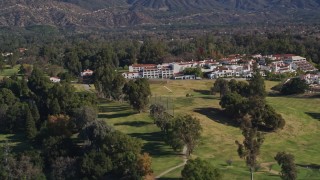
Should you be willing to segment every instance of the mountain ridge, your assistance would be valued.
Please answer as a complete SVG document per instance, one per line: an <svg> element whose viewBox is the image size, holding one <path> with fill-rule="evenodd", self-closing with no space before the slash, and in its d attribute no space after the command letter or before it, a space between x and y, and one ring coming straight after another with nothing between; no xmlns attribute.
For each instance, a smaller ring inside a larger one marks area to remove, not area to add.
<svg viewBox="0 0 320 180"><path fill-rule="evenodd" d="M307 21L314 20L315 22L320 19L320 0L243 0L2 0L0 4L0 26L14 26L23 27L33 25L50 25L60 27L72 26L83 27L113 28L127 26L136 26L148 24L155 25L178 24L204 24L247 23L253 23L271 21L275 22L288 21Z"/></svg>

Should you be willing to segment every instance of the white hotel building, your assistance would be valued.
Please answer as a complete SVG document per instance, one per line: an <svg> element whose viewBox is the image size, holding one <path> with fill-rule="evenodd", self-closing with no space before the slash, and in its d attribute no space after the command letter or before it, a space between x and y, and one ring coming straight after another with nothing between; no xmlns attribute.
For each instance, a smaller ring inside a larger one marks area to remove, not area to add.
<svg viewBox="0 0 320 180"><path fill-rule="evenodd" d="M126 79L145 78L151 79L158 78L162 79L161 78L165 79L172 78L180 73L186 68L199 67L203 67L204 65L208 65L216 63L217 62L209 61L199 61L195 62L191 61L192 62L184 62L176 63L178 62L169 63L165 63L157 65L155 64L134 64L131 66L129 66L129 72L123 73L122 74Z"/></svg>
<svg viewBox="0 0 320 180"><path fill-rule="evenodd" d="M124 73L122 74L125 78L129 79L140 78L147 78L152 79L157 78L170 78L174 76L174 74L180 72L178 71L177 70L177 66L174 64L164 64L160 65L152 64L135 64L131 66L129 66L129 72Z"/></svg>

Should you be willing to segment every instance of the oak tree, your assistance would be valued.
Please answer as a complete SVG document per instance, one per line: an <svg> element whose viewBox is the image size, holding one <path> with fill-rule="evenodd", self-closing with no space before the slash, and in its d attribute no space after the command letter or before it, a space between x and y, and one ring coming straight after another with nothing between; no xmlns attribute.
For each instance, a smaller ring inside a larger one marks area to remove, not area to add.
<svg viewBox="0 0 320 180"><path fill-rule="evenodd" d="M208 161L202 160L199 158L197 158L193 160L192 159L188 160L187 163L183 169L181 173L183 180L220 180L222 177L220 171L212 166Z"/></svg>
<svg viewBox="0 0 320 180"><path fill-rule="evenodd" d="M284 180L293 180L297 179L297 171L295 162L294 157L293 155L285 152L278 152L276 156L275 155L275 159L281 167L281 178Z"/></svg>
<svg viewBox="0 0 320 180"><path fill-rule="evenodd" d="M202 129L200 122L200 120L190 115L180 115L182 116L177 116L174 120L172 127L171 134L171 138L178 140L176 141L184 144L182 145L186 145L187 151L188 152L186 152L188 156L192 153L198 142L200 138Z"/></svg>
<svg viewBox="0 0 320 180"><path fill-rule="evenodd" d="M149 83L147 79L142 78L134 81L132 80L127 83L124 88L124 91L127 96L128 99L131 106L136 110L140 112L144 111L147 106L149 102L149 97L151 96L151 92Z"/></svg>

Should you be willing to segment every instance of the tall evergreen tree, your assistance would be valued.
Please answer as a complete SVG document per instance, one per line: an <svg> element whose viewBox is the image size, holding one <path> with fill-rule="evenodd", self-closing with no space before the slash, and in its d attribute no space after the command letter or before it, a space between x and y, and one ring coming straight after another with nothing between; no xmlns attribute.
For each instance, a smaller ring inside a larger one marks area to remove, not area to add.
<svg viewBox="0 0 320 180"><path fill-rule="evenodd" d="M40 122L40 116L39 111L36 105L37 104L31 103L29 105L32 116L35 122L37 127L41 126L40 125L39 122L40 124L39 120Z"/></svg>
<svg viewBox="0 0 320 180"><path fill-rule="evenodd" d="M57 99L55 97L50 103L49 108L50 114L55 115L60 114L60 110L61 111L59 103Z"/></svg>
<svg viewBox="0 0 320 180"><path fill-rule="evenodd" d="M120 74L117 74L114 78L112 82L112 87L111 91L112 90L111 94L113 99L118 100L120 100L123 94L123 91L122 90L126 82L125 78Z"/></svg>
<svg viewBox="0 0 320 180"><path fill-rule="evenodd" d="M0 55L0 72L2 72L5 66L5 64L4 59L2 55Z"/></svg>
<svg viewBox="0 0 320 180"><path fill-rule="evenodd" d="M254 72L253 76L249 82L249 92L250 96L257 96L264 97L266 96L265 85L264 80L261 74L260 75L260 71L257 67L257 64L255 64L254 67Z"/></svg>
<svg viewBox="0 0 320 180"><path fill-rule="evenodd" d="M51 82L50 82L49 78L44 75L44 73L37 68L34 68L28 80L28 86L33 93L35 98L35 99L40 115L41 118L47 118L48 112L47 102L48 98L48 90L49 92Z"/></svg>
<svg viewBox="0 0 320 180"><path fill-rule="evenodd" d="M230 90L229 89L228 81L222 78L218 78L214 83L213 87L211 89L211 93L218 92L220 93L220 98L227 94Z"/></svg>
<svg viewBox="0 0 320 180"><path fill-rule="evenodd" d="M164 43L160 41L150 40L152 39L147 39L140 48L139 62L142 63L148 63L157 64L162 63L162 58L165 54L166 52L166 48Z"/></svg>
<svg viewBox="0 0 320 180"><path fill-rule="evenodd" d="M142 79L138 79L134 81L132 80L127 83L124 88L124 91L126 94L130 103L133 107L135 109L141 112L146 108L149 102L149 98L151 94L150 86L148 80L143 78Z"/></svg>
<svg viewBox="0 0 320 180"><path fill-rule="evenodd" d="M30 110L28 109L30 108L27 108L26 117L26 135L28 139L33 139L36 135L37 131L35 121L32 115Z"/></svg>
<svg viewBox="0 0 320 180"><path fill-rule="evenodd" d="M251 121L251 116L247 115L243 117L241 129L242 129L242 133L245 139L244 140L242 145L239 141L235 141L238 146L238 150L237 151L240 158L244 158L246 161L247 166L250 168L251 178L251 180L253 180L253 176L254 170L257 164L257 157L260 153L260 148L264 141L264 137L261 133L256 130L258 129L253 127Z"/></svg>
<svg viewBox="0 0 320 180"><path fill-rule="evenodd" d="M75 75L79 75L82 70L82 66L80 60L79 62L79 58L75 50L67 50L67 52L65 52L65 57L64 57L65 59L64 60L66 68L70 71Z"/></svg>
<svg viewBox="0 0 320 180"><path fill-rule="evenodd" d="M112 99L112 95L113 87L112 85L115 78L117 74L116 73L115 69L112 65L108 64L106 64L106 65L98 67L95 72L94 77L95 81L94 83L96 90L105 97L109 98L110 100Z"/></svg>

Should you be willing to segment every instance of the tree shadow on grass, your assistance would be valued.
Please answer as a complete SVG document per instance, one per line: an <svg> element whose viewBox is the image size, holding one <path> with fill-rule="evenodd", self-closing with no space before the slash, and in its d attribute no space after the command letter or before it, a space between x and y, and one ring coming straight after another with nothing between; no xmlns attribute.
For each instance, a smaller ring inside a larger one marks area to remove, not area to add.
<svg viewBox="0 0 320 180"><path fill-rule="evenodd" d="M152 124L154 123L143 121L131 121L129 122L116 123L113 125L118 126L125 125L127 126L140 127Z"/></svg>
<svg viewBox="0 0 320 180"><path fill-rule="evenodd" d="M320 113L310 112L305 112L306 114L315 119L319 121L320 121Z"/></svg>
<svg viewBox="0 0 320 180"><path fill-rule="evenodd" d="M12 151L12 152L16 152L16 153L25 151L33 149L31 144L27 139L24 134L12 134L12 135L7 137L7 140L2 140L1 139L0 144L4 145L7 141L8 142Z"/></svg>
<svg viewBox="0 0 320 180"><path fill-rule="evenodd" d="M182 178L157 178L160 180L180 180Z"/></svg>
<svg viewBox="0 0 320 180"><path fill-rule="evenodd" d="M275 177L279 177L279 175L274 174L270 174L267 176Z"/></svg>
<svg viewBox="0 0 320 180"><path fill-rule="evenodd" d="M320 170L320 164L296 164L297 166L310 169Z"/></svg>
<svg viewBox="0 0 320 180"><path fill-rule="evenodd" d="M99 106L99 112L117 112L126 111L132 109L127 105L118 105L116 106Z"/></svg>
<svg viewBox="0 0 320 180"><path fill-rule="evenodd" d="M157 157L165 155L176 155L177 153L175 152L165 144L162 132L154 132L152 133L131 133L130 136L137 138L139 138L145 141L148 141L143 145L142 150L145 152L147 152L154 157Z"/></svg>
<svg viewBox="0 0 320 180"><path fill-rule="evenodd" d="M214 96L206 95L208 96L204 96L198 97L196 98L207 99L218 99L216 100L220 99Z"/></svg>
<svg viewBox="0 0 320 180"><path fill-rule="evenodd" d="M309 99L320 98L320 94L316 93L318 94L310 94L304 93L306 94L300 94L284 95L280 95L280 97L292 98L299 99Z"/></svg>
<svg viewBox="0 0 320 180"><path fill-rule="evenodd" d="M198 108L193 111L206 116L212 120L219 123L226 125L235 127L239 127L239 123L234 120L231 118L226 117L221 109L215 108L205 107L207 108Z"/></svg>
<svg viewBox="0 0 320 180"><path fill-rule="evenodd" d="M193 89L194 92L199 93L203 95L211 95L209 90L203 90Z"/></svg>
<svg viewBox="0 0 320 180"><path fill-rule="evenodd" d="M117 118L126 117L137 113L133 112L124 112L126 113L121 113L107 114L100 114L99 113L98 118L104 118L108 119Z"/></svg>
<svg viewBox="0 0 320 180"><path fill-rule="evenodd" d="M282 93L271 91L273 92L268 92L267 95L269 97L282 97L280 96L286 97L283 95L280 94Z"/></svg>

